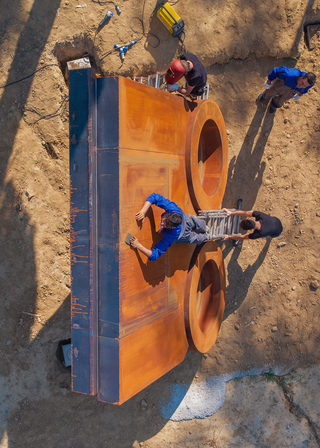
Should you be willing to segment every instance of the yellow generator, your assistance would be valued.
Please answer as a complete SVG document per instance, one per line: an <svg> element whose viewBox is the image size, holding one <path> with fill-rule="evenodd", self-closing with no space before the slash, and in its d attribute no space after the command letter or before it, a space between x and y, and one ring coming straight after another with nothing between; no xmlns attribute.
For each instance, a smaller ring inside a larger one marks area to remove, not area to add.
<svg viewBox="0 0 320 448"><path fill-rule="evenodd" d="M169 31L172 35L173 37L177 37L182 33L184 26L184 22L169 4L167 1L166 3L161 5L158 9L157 12L157 16L159 19Z"/></svg>

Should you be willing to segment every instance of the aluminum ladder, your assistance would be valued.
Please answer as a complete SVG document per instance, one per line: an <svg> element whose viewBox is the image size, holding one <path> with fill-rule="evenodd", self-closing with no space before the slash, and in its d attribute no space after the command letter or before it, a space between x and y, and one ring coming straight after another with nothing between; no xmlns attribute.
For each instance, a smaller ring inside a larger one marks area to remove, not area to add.
<svg viewBox="0 0 320 448"><path fill-rule="evenodd" d="M165 74L161 74L160 72L155 73L157 74L145 76L135 77L132 78L133 80L153 87L162 90L167 91L167 84L165 81ZM201 96L197 96L196 100L204 100L209 98L209 84L207 83Z"/></svg>
<svg viewBox="0 0 320 448"><path fill-rule="evenodd" d="M221 239L226 235L238 235L239 233L240 215L233 215L227 216L226 212L222 210L209 210L207 211L199 211L198 216L206 221L208 239L211 240ZM230 209L230 211L235 211L238 209Z"/></svg>

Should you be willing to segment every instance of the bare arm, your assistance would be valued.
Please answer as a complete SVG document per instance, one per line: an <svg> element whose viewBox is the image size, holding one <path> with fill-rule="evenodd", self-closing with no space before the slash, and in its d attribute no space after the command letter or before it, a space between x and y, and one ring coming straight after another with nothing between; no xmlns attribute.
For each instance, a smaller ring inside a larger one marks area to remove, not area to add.
<svg viewBox="0 0 320 448"><path fill-rule="evenodd" d="M130 240L130 243L131 247L136 248L134 249L139 249L142 253L148 257L150 257L152 253L153 252L145 247L140 243L139 242L137 238L133 236Z"/></svg>
<svg viewBox="0 0 320 448"><path fill-rule="evenodd" d="M238 234L236 235L226 235L224 236L223 241L231 239L234 240L244 240L249 239L249 234L243 234L245 235Z"/></svg>
<svg viewBox="0 0 320 448"><path fill-rule="evenodd" d="M190 86L188 83L184 89L184 87L180 87L178 88L178 92L183 94L185 95L189 95L192 91L194 87L195 86Z"/></svg>
<svg viewBox="0 0 320 448"><path fill-rule="evenodd" d="M239 210L231 211L225 208L221 209L227 213L227 216L234 215L238 215L242 216L251 217L253 216L253 211L245 211Z"/></svg>
<svg viewBox="0 0 320 448"><path fill-rule="evenodd" d="M136 220L138 221L142 220L142 224L144 222L145 216L151 205L152 204L148 201L146 201L142 208L136 215Z"/></svg>

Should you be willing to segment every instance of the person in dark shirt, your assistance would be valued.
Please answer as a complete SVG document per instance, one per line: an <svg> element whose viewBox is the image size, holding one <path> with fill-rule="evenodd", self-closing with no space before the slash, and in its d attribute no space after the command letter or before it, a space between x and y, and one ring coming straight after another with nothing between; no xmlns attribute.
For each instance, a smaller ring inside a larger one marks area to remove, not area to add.
<svg viewBox="0 0 320 448"><path fill-rule="evenodd" d="M265 91L259 94L257 98L258 102L272 98L269 111L272 115L276 109L282 107L284 102L292 98L296 100L300 99L302 95L306 94L311 87L313 87L316 81L316 76L311 72L305 72L295 68L288 68L284 66L273 68L265 82Z"/></svg>
<svg viewBox="0 0 320 448"><path fill-rule="evenodd" d="M240 227L244 230L254 230L254 232L250 234L238 235L225 235L224 240L231 239L235 240L256 239L265 237L270 236L273 238L278 237L281 235L283 229L281 221L277 217L273 217L264 213L256 211L243 211L241 210L231 211L225 208L223 209L227 214L227 216L233 215L237 215L249 217L254 217L256 221L250 220L242 220L240 223Z"/></svg>
<svg viewBox="0 0 320 448"><path fill-rule="evenodd" d="M180 61L182 65L186 71L185 78L187 82L186 87L178 87L177 83L167 87L169 91L176 91L185 95L198 96L202 95L207 81L207 75L205 67L203 65L195 55L191 53L185 53L180 56Z"/></svg>

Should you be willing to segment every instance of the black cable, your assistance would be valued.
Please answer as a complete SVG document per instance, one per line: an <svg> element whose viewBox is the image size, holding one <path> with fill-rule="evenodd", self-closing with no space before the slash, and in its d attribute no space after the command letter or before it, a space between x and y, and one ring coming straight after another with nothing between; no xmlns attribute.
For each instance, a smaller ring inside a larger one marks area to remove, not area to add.
<svg viewBox="0 0 320 448"><path fill-rule="evenodd" d="M122 61L121 64L118 69L114 72L113 73L114 75L122 68L124 61Z"/></svg>
<svg viewBox="0 0 320 448"><path fill-rule="evenodd" d="M158 36L151 32L145 32L143 20L141 18L137 17L132 17L134 18L131 18L129 26L132 31L137 34L141 34L141 37L136 41L140 41L143 37L144 36L148 36L148 35L152 36L156 38L158 42L155 46L150 43L150 46L153 48L157 48L160 44L161 41L160 40ZM142 32L137 31L133 29L131 23L134 19L138 20L141 24L142 30Z"/></svg>
<svg viewBox="0 0 320 448"><path fill-rule="evenodd" d="M142 12L142 18L136 17L131 18L129 26L132 31L137 34L141 34L141 37L138 39L136 40L140 41L141 40L143 36L147 36L149 35L155 37L155 40L156 38L158 42L154 47L151 43L150 46L153 48L157 48L160 44L161 41L160 40L154 33L150 32L146 33L145 31L144 22L144 13L146 0L144 0ZM137 31L133 29L131 23L134 19L138 20L140 23L141 24L142 32ZM156 5L149 17L149 22L154 13L158 8Z"/></svg>
<svg viewBox="0 0 320 448"><path fill-rule="evenodd" d="M186 54L187 50L184 42L185 38L185 33L183 30L180 35L177 36L178 39L184 48L184 51ZM182 34L184 35L184 39L182 40L183 39L179 36Z"/></svg>
<svg viewBox="0 0 320 448"><path fill-rule="evenodd" d="M48 64L44 66L35 71L31 74L27 76L16 81L14 81L10 83L6 84L2 86L0 86L0 88L4 88L14 84L18 83L27 79L33 76L34 74L43 69L50 66L58 66L59 68L59 64Z"/></svg>
<svg viewBox="0 0 320 448"><path fill-rule="evenodd" d="M26 124L31 125L32 125L43 119L49 119L57 116L62 114L66 108L67 104L67 100L69 100L69 95L62 100L62 101L58 109L51 113L46 115L43 115L38 111L34 108L25 108L22 117ZM40 118L32 122L28 122L25 117L25 112L31 112L37 114ZM59 110L62 109L61 111Z"/></svg>
<svg viewBox="0 0 320 448"><path fill-rule="evenodd" d="M116 3L114 1L110 0L103 1L99 0L92 0L92 2L97 3L102 6L108 3L112 3L115 7L116 5Z"/></svg>
<svg viewBox="0 0 320 448"><path fill-rule="evenodd" d="M112 50L108 52L99 59L96 63L96 65L97 65L106 57L110 54L117 50L118 49L112 49Z"/></svg>

